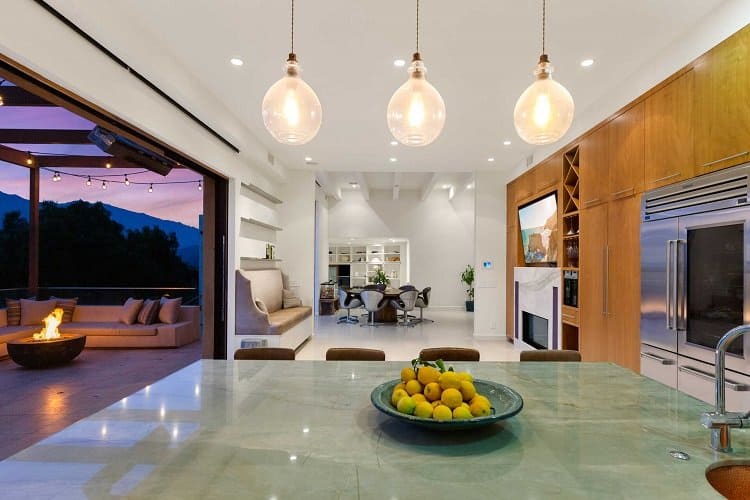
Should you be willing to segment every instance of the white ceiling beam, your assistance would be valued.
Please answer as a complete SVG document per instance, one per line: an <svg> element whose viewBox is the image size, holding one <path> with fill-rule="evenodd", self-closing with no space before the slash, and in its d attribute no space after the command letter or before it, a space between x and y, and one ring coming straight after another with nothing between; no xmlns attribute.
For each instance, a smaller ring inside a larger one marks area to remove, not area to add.
<svg viewBox="0 0 750 500"><path fill-rule="evenodd" d="M434 172L429 175L427 180L420 190L420 201L425 201L426 199L432 191L437 181L438 174Z"/></svg>
<svg viewBox="0 0 750 500"><path fill-rule="evenodd" d="M400 187L401 177L401 172L395 172L394 174L393 191L393 200L398 200L399 198Z"/></svg>
<svg viewBox="0 0 750 500"><path fill-rule="evenodd" d="M365 176L364 172L356 172L355 175L356 180L358 183L363 196L365 200L369 201L370 195L370 189Z"/></svg>
<svg viewBox="0 0 750 500"><path fill-rule="evenodd" d="M321 187L326 195L340 202L342 198L341 188L336 186L327 173L319 170L316 174L316 178L318 183Z"/></svg>

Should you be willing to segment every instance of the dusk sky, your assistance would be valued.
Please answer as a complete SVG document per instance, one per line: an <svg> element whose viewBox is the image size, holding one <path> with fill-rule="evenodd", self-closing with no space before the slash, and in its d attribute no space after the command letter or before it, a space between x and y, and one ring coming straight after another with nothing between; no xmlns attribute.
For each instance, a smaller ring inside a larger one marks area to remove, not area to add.
<svg viewBox="0 0 750 500"><path fill-rule="evenodd" d="M187 169L173 169L167 177L150 172L134 174L144 169L68 169L59 169L63 180L52 182L53 172L43 170L41 174L40 197L42 201L68 202L80 199L91 202L99 201L133 211L145 213L159 218L181 222L193 227L198 227L198 217L202 212L202 194L195 183L158 186L157 182L174 181L199 181L201 176ZM0 128L37 129L93 129L94 124L62 108L50 107L15 107L5 106L0 108ZM0 191L29 198L29 174L28 169L0 161ZM107 156L94 145L38 145L6 144L17 150L45 153ZM70 173L110 180L106 191L101 188L102 182L92 181L92 186L86 186L85 179L70 176L65 173ZM124 181L124 175L109 176L126 173L131 183L140 182L154 183L153 192L148 193L148 185L126 185L116 183Z"/></svg>

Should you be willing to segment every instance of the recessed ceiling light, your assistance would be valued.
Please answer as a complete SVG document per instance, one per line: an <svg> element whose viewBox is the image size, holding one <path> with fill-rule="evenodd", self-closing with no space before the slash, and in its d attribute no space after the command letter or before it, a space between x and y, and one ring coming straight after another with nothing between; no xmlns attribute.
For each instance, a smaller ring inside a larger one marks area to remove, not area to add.
<svg viewBox="0 0 750 500"><path fill-rule="evenodd" d="M352 188L356 188L355 189L359 187L359 183L357 182L351 182L349 183Z"/></svg>
<svg viewBox="0 0 750 500"><path fill-rule="evenodd" d="M392 157L388 159L390 160L388 161L393 162L397 162L397 158L393 157Z"/></svg>
<svg viewBox="0 0 750 500"><path fill-rule="evenodd" d="M442 187L444 189L448 189L452 186L448 184L443 184Z"/></svg>
<svg viewBox="0 0 750 500"><path fill-rule="evenodd" d="M592 59L585 59L581 61L580 64L583 67L589 67L593 65L594 64L594 60Z"/></svg>
<svg viewBox="0 0 750 500"><path fill-rule="evenodd" d="M390 142L390 145L395 146L399 145L398 144L398 141L393 140L393 141Z"/></svg>
<svg viewBox="0 0 750 500"><path fill-rule="evenodd" d="M473 189L474 185L472 184L467 184L466 187L466 189Z"/></svg>
<svg viewBox="0 0 750 500"><path fill-rule="evenodd" d="M495 160L495 158L494 157L490 157L486 160L489 162L494 162Z"/></svg>
<svg viewBox="0 0 750 500"><path fill-rule="evenodd" d="M313 158L308 156L304 158L305 162L309 162L308 163L313 161Z"/></svg>
<svg viewBox="0 0 750 500"><path fill-rule="evenodd" d="M397 67L404 67L406 62L405 60L401 59L396 59L393 64Z"/></svg>
<svg viewBox="0 0 750 500"><path fill-rule="evenodd" d="M242 66L244 63L242 59L236 58L231 58L230 61L231 64L235 66Z"/></svg>
<svg viewBox="0 0 750 500"><path fill-rule="evenodd" d="M509 140L505 140L503 143L504 146L509 146L511 145L511 141Z"/></svg>

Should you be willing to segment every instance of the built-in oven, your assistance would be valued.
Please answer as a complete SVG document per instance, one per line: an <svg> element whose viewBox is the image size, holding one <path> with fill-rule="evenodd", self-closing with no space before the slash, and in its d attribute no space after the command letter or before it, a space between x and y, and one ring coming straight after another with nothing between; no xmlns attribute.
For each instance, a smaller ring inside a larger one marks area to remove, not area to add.
<svg viewBox="0 0 750 500"><path fill-rule="evenodd" d="M721 336L733 327L750 322L750 208L748 204L750 163L735 168L699 177L687 182L647 192L643 198L641 234L641 311L642 373L664 380L677 380L678 367L689 368L690 360L713 364L716 345ZM735 341L728 351L727 368L750 376L750 335Z"/></svg>

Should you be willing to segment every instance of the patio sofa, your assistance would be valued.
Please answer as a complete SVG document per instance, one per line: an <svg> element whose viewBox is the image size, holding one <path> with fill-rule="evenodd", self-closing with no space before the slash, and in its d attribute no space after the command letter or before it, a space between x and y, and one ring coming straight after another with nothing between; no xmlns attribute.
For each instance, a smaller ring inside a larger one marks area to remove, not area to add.
<svg viewBox="0 0 750 500"><path fill-rule="evenodd" d="M284 280L280 269L264 269L262 270L237 270L235 286L235 331L238 347L287 347L296 349L312 335L312 310L311 306L297 305L284 308Z"/></svg>
<svg viewBox="0 0 750 500"><path fill-rule="evenodd" d="M169 348L178 347L198 340L200 336L200 308L196 306L181 306L177 323L170 324L160 323L148 325L137 324L126 325L118 321L123 306L98 306L76 305L71 322L62 323L59 328L60 333L75 333L87 335L86 347L121 348ZM7 326L7 315L5 309L0 309L0 356L7 355L7 341L30 336L39 331L42 325L34 326Z"/></svg>

